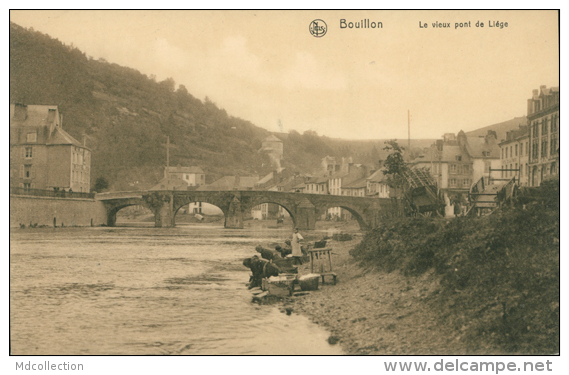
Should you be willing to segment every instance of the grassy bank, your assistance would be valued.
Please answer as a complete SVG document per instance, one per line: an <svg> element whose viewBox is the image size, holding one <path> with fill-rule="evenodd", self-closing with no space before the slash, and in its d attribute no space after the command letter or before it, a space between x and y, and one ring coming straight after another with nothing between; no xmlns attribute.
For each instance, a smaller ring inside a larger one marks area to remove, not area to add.
<svg viewBox="0 0 569 375"><path fill-rule="evenodd" d="M370 231L350 253L364 268L381 270L388 273L398 271L409 278L417 278L431 272L441 280L424 302L436 315L440 323L449 326L460 334L459 339L472 352L545 354L559 352L559 323L560 277L559 252L560 246L558 186L552 185L542 188L542 202L501 210L487 217L475 218L457 218L452 220L425 218L404 218Z"/></svg>

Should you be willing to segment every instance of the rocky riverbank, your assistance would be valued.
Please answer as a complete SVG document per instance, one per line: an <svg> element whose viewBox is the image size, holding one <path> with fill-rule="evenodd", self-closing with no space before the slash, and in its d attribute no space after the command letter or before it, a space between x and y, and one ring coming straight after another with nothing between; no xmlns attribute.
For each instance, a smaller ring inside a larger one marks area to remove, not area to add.
<svg viewBox="0 0 569 375"><path fill-rule="evenodd" d="M431 272L416 278L406 277L397 272L386 273L360 267L349 254L349 250L361 241L361 234L352 240L343 242L331 241L327 244L333 249L333 267L338 277L337 285L326 284L320 286L319 290L302 296L293 297L287 300L283 309L308 315L311 320L327 328L331 333L329 343L341 345L348 354L392 355L405 354L411 355L430 354L474 354L459 342L460 334L439 321L429 302L430 295L437 288L439 281ZM310 273L310 264L304 264L299 270L300 274Z"/></svg>

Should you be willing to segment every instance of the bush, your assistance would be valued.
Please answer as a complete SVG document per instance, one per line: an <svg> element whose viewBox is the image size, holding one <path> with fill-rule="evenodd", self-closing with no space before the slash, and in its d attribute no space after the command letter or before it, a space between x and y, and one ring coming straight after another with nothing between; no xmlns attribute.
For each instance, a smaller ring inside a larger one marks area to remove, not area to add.
<svg viewBox="0 0 569 375"><path fill-rule="evenodd" d="M474 350L489 343L506 352L529 353L555 353L559 351L559 236L559 206L555 204L557 187L554 182L542 189L541 194L544 198L537 203L528 205L526 209L519 207L505 209L487 217L475 218L458 218L451 220L432 218L404 218L374 229L365 236L362 242L351 251L351 255L360 262L389 272L398 270L408 276L419 275L430 269L441 277L441 284L434 300L434 306L438 306L442 318L447 319L464 332L463 339L469 340Z"/></svg>

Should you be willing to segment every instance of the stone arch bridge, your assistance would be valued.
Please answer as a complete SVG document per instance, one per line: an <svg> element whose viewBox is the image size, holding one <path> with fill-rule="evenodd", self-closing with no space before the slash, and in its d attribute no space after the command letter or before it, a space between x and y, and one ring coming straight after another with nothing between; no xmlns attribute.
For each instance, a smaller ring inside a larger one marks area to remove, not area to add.
<svg viewBox="0 0 569 375"><path fill-rule="evenodd" d="M282 206L290 215L295 226L303 230L314 230L317 218L326 213L329 208L340 207L349 211L358 222L361 229L367 229L378 225L380 219L391 210L391 203L389 199L299 193L250 190L229 190L227 191L147 191L104 193L97 194L95 198L103 203L107 211L107 226L115 226L117 212L121 209L133 205L141 205L150 209L155 214L155 227L175 227L175 215L179 209L187 204L200 202L214 205L220 208L225 215L225 228L243 228L243 221L244 213L256 206L265 203L273 203Z"/></svg>

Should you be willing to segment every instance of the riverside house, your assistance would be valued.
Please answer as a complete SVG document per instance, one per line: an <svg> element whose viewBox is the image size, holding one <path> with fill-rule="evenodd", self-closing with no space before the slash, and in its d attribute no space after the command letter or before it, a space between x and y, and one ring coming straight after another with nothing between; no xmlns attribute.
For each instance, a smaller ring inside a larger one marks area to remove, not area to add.
<svg viewBox="0 0 569 375"><path fill-rule="evenodd" d="M10 188L37 189L71 189L75 192L90 192L90 173L91 151L85 144L85 136L82 144L62 129L62 119L57 106L40 105L10 104Z"/></svg>
<svg viewBox="0 0 569 375"><path fill-rule="evenodd" d="M529 130L529 182L530 186L539 186L543 180L548 178L552 175L558 175L559 169L559 87L546 88L543 84L539 90L533 90L533 94L527 103L527 115Z"/></svg>

